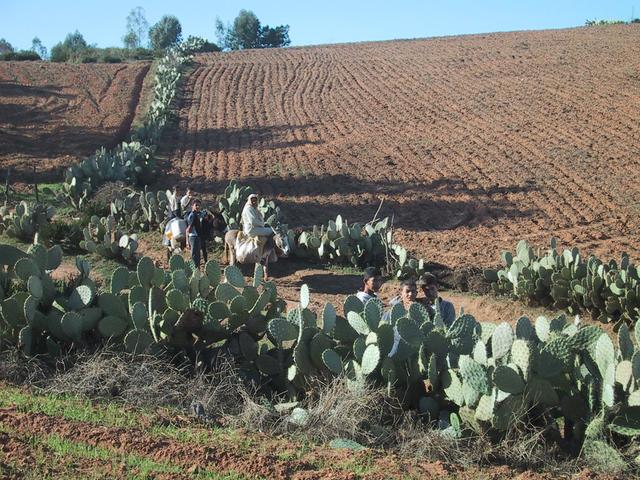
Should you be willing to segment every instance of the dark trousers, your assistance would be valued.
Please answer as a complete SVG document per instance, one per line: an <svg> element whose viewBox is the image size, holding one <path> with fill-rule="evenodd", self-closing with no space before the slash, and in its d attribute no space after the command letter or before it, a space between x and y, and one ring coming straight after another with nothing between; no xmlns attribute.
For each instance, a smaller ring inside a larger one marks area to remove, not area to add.
<svg viewBox="0 0 640 480"><path fill-rule="evenodd" d="M188 238L191 251L191 257L195 265L198 267L200 266L200 262L201 256L205 264L208 259L207 255L206 242L207 241L197 236L189 236Z"/></svg>

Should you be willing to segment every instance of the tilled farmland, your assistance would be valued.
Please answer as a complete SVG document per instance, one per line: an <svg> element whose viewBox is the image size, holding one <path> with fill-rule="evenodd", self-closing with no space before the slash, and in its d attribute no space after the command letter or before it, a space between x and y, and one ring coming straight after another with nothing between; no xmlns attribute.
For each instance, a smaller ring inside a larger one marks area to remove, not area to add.
<svg viewBox="0 0 640 480"><path fill-rule="evenodd" d="M201 55L183 89L178 128L167 142L174 177L209 193L219 193L230 179L238 178L279 201L292 226L319 224L339 213L350 220L369 221L384 197L382 213L393 217L397 239L416 253L452 267L496 264L501 249L511 248L519 238L544 246L550 236L605 257L639 253L630 241L638 226L636 203L640 174L640 68L640 27L632 26L491 34L417 40L266 50Z"/></svg>
<svg viewBox="0 0 640 480"><path fill-rule="evenodd" d="M0 168L4 170L9 167L13 169L12 180L17 182L30 181L33 165L37 170L41 182L44 178L54 182L62 177L61 168L78 161L102 146L112 147L124 139L127 135L136 111L144 78L149 69L150 63L120 64L90 64L80 65L37 62L0 62Z"/></svg>

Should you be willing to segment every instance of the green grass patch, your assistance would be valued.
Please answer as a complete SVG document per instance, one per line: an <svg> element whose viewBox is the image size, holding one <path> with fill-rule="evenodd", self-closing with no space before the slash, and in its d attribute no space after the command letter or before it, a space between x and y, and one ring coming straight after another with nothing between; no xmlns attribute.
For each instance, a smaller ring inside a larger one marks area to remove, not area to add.
<svg viewBox="0 0 640 480"><path fill-rule="evenodd" d="M119 464L124 464L137 472L128 478L149 478L152 474L163 473L180 473L183 468L165 463L161 463L155 462L147 458L138 456L131 454L125 454L106 448L92 446L81 442L74 442L55 435L51 435L46 438L43 443L48 448L55 454L66 457L70 456L78 458L95 459L110 462L115 466Z"/></svg>
<svg viewBox="0 0 640 480"><path fill-rule="evenodd" d="M56 207L56 217L63 217L71 214L75 212L74 208L70 205L68 201L59 198L59 195L63 193L63 182L49 183L38 184L38 198L41 203L45 203ZM36 202L36 195L33 186L25 190L9 192L8 199L3 192L0 196L1 201L9 206L13 206L22 201L32 202Z"/></svg>
<svg viewBox="0 0 640 480"><path fill-rule="evenodd" d="M362 276L363 272L361 268L351 266L339 265L327 265L326 268L329 271L338 275L355 275Z"/></svg>
<svg viewBox="0 0 640 480"><path fill-rule="evenodd" d="M32 395L17 388L3 386L0 390L0 407L7 407L14 406L18 411L25 412L41 413L51 416L61 417L70 420L108 426L133 428L139 427L145 423L149 424L154 419L151 414L138 410L134 411L128 410L116 403L98 403L85 399L75 397L49 394L43 395Z"/></svg>

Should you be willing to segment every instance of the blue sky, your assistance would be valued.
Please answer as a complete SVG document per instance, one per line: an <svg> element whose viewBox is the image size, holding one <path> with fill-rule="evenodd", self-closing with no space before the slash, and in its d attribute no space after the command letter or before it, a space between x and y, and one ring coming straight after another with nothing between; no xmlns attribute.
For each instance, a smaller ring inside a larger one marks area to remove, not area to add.
<svg viewBox="0 0 640 480"><path fill-rule="evenodd" d="M174 14L181 21L184 33L202 36L215 41L214 21L217 15L225 22L232 20L241 8L253 10L262 22L270 25L289 24L292 45L300 45L423 37L501 31L573 27L583 25L586 19L630 19L633 7L636 17L640 17L640 0L451 0L429 1L406 0L386 1L378 0L360 1L338 0L310 1L299 0L267 1L236 0L182 1L64 0L0 0L0 36L5 38L17 48L29 48L33 37L38 36L48 48L64 38L66 34L78 29L89 43L95 43L99 46L120 46L125 27L125 17L134 6L142 6L151 25L164 14Z"/></svg>

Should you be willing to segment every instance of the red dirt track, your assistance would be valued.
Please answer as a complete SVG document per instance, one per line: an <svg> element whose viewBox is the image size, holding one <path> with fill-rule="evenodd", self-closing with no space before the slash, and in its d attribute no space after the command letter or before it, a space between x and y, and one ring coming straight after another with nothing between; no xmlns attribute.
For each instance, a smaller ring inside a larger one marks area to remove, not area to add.
<svg viewBox="0 0 640 480"><path fill-rule="evenodd" d="M44 172L46 176L38 175L39 181L60 179L59 169L92 154L99 146L113 147L127 135L137 107L143 80L150 67L150 63L114 64L89 64L81 65L40 62L0 62L0 170L10 167L15 170L11 178L15 181L28 181L35 163L38 172Z"/></svg>
<svg viewBox="0 0 640 480"><path fill-rule="evenodd" d="M350 220L369 221L384 196L383 215L395 215L396 239L420 255L452 267L496 264L500 250L514 247L514 242L523 238L545 246L550 236L598 255L618 257L623 250L639 258L632 236L638 229L636 202L640 187L640 26L628 26L495 34L415 40L237 52L201 55L183 90L178 131L167 141L173 177L195 185L204 193L220 193L230 178L243 179L267 196L277 198L293 226L316 224L341 213Z"/></svg>

